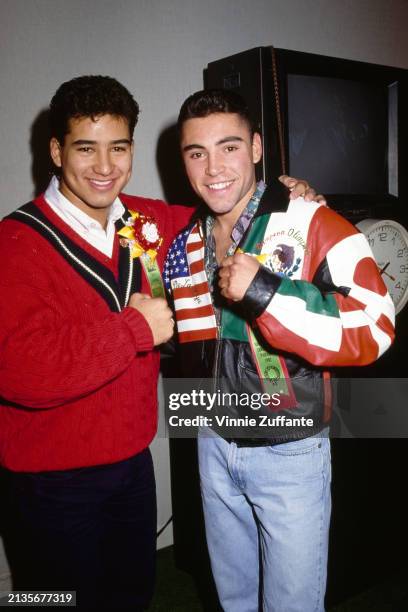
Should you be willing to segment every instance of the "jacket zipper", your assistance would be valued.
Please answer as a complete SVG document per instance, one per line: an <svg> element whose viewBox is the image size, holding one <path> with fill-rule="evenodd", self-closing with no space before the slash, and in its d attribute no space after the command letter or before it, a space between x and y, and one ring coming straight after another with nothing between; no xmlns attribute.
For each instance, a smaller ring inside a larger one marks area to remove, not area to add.
<svg viewBox="0 0 408 612"><path fill-rule="evenodd" d="M219 322L217 322L217 334L215 354L213 373L214 381L213 391L216 392L217 390L217 382L219 378L219 367L220 359L221 337L221 324L222 310L220 314Z"/></svg>

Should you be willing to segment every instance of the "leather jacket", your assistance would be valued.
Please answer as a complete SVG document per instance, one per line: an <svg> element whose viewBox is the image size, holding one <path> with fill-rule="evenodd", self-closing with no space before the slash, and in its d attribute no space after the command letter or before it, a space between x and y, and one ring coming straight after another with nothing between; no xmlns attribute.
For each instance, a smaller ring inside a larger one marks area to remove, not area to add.
<svg viewBox="0 0 408 612"><path fill-rule="evenodd" d="M167 270L167 286L174 304L180 344L179 353L184 375L191 378L212 379L213 389L239 395L238 400L230 403L220 402L214 406L213 416L228 415L231 419L256 416L255 423L249 427L224 427L213 417L212 427L225 438L232 438L242 445L273 444L315 435L330 422L332 398L329 369L335 366L360 366L375 361L390 345L394 336L394 313L393 306L365 238L347 221L332 210L315 202L309 203L300 198L288 202L286 191L277 181L265 189L257 211L240 245L244 252L265 254L264 261L241 302L229 303L215 292L208 300L209 290L205 286L205 268L197 268L198 241L205 247L199 220L187 229L175 244L178 252L183 250L189 266L183 277L175 273L171 258L175 251L169 250ZM296 401L280 406L264 405L255 410L241 401L242 394L271 393L282 383L289 386ZM280 376L264 379L247 332L249 327L267 352L274 355L281 365ZM221 319L218 325L215 317L211 320L209 302L221 309Z"/></svg>

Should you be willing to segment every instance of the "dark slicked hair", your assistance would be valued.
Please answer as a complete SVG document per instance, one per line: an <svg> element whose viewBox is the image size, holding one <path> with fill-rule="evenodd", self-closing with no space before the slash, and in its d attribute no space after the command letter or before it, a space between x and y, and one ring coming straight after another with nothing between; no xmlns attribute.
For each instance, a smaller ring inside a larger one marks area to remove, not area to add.
<svg viewBox="0 0 408 612"><path fill-rule="evenodd" d="M73 118L88 117L94 119L99 116L108 114L125 119L128 123L131 138L133 138L134 129L138 119L139 107L130 92L114 78L106 76L91 75L78 77L64 83L60 86L51 100L49 112L51 136L56 138L60 144L64 144L64 139L69 130L68 121Z"/></svg>
<svg viewBox="0 0 408 612"><path fill-rule="evenodd" d="M188 97L182 105L179 113L177 125L180 133L185 121L195 118L202 118L217 113L234 113L239 115L248 126L252 136L254 132L254 125L249 112L248 107L244 99L237 93L231 90L225 89L209 89L198 91Z"/></svg>

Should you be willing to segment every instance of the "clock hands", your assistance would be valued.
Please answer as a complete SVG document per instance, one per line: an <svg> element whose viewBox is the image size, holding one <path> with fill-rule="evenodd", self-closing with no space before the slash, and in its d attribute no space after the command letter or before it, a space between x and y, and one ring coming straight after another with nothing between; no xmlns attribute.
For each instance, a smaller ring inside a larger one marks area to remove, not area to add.
<svg viewBox="0 0 408 612"><path fill-rule="evenodd" d="M395 306L396 313L400 312L404 306L408 303L408 232L406 228L395 220L381 220L365 219L357 223L358 229L364 233L372 250L379 274L387 286L391 298Z"/></svg>
<svg viewBox="0 0 408 612"><path fill-rule="evenodd" d="M382 267L384 268L381 268L378 266L379 267L380 275L384 274L389 277L392 281L394 281L396 280L395 277L386 272L386 270L390 264L390 262L388 262Z"/></svg>

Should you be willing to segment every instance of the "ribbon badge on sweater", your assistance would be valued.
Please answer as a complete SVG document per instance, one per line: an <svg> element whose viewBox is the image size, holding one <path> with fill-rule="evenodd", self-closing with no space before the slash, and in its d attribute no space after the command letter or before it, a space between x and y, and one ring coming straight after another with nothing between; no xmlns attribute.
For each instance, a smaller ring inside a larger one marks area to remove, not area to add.
<svg viewBox="0 0 408 612"><path fill-rule="evenodd" d="M160 236L156 220L152 217L148 217L134 210L129 210L130 216L125 223L125 226L117 232L120 237L120 242L121 246L130 249L130 256L133 258L139 258L150 286L153 297L164 297L165 294L160 271L157 261L157 253L164 239Z"/></svg>

